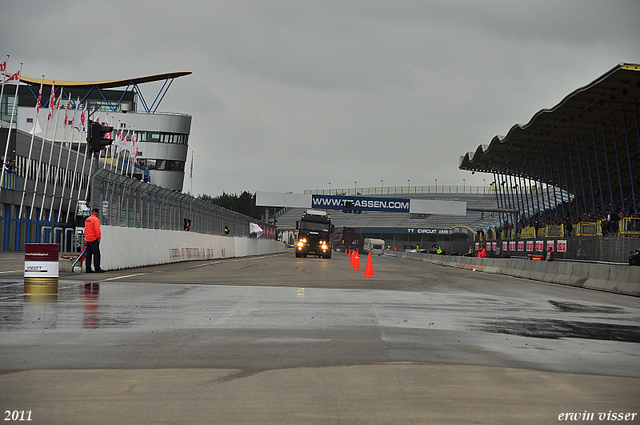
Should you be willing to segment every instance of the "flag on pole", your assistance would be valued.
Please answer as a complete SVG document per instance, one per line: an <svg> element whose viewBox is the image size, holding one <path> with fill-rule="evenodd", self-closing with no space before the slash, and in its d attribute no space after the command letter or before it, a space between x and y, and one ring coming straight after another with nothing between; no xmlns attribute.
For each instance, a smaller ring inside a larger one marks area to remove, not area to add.
<svg viewBox="0 0 640 425"><path fill-rule="evenodd" d="M262 234L263 232L263 229L258 225L254 223L250 222L250 234L256 234L258 239Z"/></svg>
<svg viewBox="0 0 640 425"><path fill-rule="evenodd" d="M85 104L84 108L80 116L80 128L78 129L80 132L82 136L86 133L87 123L87 105Z"/></svg>
<svg viewBox="0 0 640 425"><path fill-rule="evenodd" d="M39 91L36 107L36 115L39 113L41 104L42 94L43 83L41 80L41 85Z"/></svg>
<svg viewBox="0 0 640 425"><path fill-rule="evenodd" d="M12 74L9 78L4 81L4 83L6 83L10 81L18 81L20 78L20 73L19 71L16 73ZM1 82L0 84L2 84Z"/></svg>
<svg viewBox="0 0 640 425"><path fill-rule="evenodd" d="M117 128L116 132L114 144L116 145L116 154L119 154L122 150L122 139L121 130Z"/></svg>
<svg viewBox="0 0 640 425"><path fill-rule="evenodd" d="M60 94L57 101L56 100L54 114L60 109L61 101L61 100L63 96L63 88L61 88L60 93Z"/></svg>
<svg viewBox="0 0 640 425"><path fill-rule="evenodd" d="M129 147L129 131L128 129L124 139L123 146L124 149L129 149L131 152L131 149Z"/></svg>
<svg viewBox="0 0 640 425"><path fill-rule="evenodd" d="M3 74L6 70L6 61L2 62L4 63L0 63L0 72L3 72Z"/></svg>
<svg viewBox="0 0 640 425"><path fill-rule="evenodd" d="M74 106L74 114L72 120L72 124L71 122L72 129L74 128L78 128L78 108Z"/></svg>
<svg viewBox="0 0 640 425"><path fill-rule="evenodd" d="M132 151L133 159L134 163L137 163L138 149L138 144L136 143L135 136L135 129L132 136Z"/></svg>
<svg viewBox="0 0 640 425"><path fill-rule="evenodd" d="M68 124L68 115L71 103L70 97L71 95L71 93L69 93L68 98L68 102L66 106L64 121L64 125L67 126Z"/></svg>
<svg viewBox="0 0 640 425"><path fill-rule="evenodd" d="M55 90L54 83L52 83L51 89L51 93L49 103L49 112L47 120L51 120L53 117L55 113Z"/></svg>

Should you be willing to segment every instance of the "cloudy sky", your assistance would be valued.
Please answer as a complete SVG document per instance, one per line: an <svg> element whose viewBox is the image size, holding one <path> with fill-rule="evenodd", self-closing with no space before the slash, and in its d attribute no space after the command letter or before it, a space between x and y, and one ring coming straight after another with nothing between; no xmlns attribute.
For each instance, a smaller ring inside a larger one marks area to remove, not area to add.
<svg viewBox="0 0 640 425"><path fill-rule="evenodd" d="M636 0L436 1L313 1L291 0L249 1L185 0L181 1L95 0L20 1L4 0L0 17L0 55L10 55L9 71L24 63L23 75L58 80L94 80L127 78L174 71L192 71L192 75L176 79L159 110L192 114L189 160L194 152L193 194L239 193L243 191L302 192L307 189L328 189L382 186L433 185L478 185L491 176L459 171L459 157L498 136L503 135L516 123L526 124L537 111L555 106L569 93L589 83L621 62L640 63L640 2ZM146 97L154 99L158 86L141 86ZM184 191L192 186L187 173Z"/></svg>

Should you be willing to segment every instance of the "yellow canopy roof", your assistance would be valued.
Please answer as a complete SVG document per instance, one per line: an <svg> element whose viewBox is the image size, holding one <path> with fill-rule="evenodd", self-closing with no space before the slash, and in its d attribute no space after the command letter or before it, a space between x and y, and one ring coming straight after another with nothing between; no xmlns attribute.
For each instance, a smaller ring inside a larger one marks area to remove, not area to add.
<svg viewBox="0 0 640 425"><path fill-rule="evenodd" d="M97 86L101 88L107 88L124 87L132 83L139 84L165 80L169 78L175 78L192 74L192 72L173 72L133 78L116 80L94 81L72 81L50 80L40 78L20 77L22 82L33 84L41 84L41 80L44 86L50 86L55 83L56 86L62 86L66 88L73 87L92 87Z"/></svg>

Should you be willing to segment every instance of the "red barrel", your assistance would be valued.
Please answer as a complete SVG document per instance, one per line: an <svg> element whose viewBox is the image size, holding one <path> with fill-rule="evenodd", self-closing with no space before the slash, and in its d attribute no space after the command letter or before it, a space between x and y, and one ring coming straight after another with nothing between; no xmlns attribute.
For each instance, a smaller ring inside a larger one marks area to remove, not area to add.
<svg viewBox="0 0 640 425"><path fill-rule="evenodd" d="M26 295L46 295L57 294L58 290L59 266L59 246L56 244L37 244L25 244L25 255L24 290Z"/></svg>

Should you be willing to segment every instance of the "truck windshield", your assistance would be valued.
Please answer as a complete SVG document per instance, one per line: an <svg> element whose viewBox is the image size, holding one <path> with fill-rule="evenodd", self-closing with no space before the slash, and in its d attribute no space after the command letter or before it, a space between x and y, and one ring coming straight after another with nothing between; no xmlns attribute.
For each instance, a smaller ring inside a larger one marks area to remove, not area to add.
<svg viewBox="0 0 640 425"><path fill-rule="evenodd" d="M317 223L313 222L303 221L300 226L300 230L305 230L329 232L329 225L325 223Z"/></svg>

